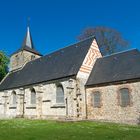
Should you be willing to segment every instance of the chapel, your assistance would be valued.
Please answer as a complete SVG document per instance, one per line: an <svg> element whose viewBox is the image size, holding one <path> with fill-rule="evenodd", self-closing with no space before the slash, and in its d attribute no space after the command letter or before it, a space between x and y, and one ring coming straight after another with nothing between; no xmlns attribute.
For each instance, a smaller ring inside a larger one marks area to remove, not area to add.
<svg viewBox="0 0 140 140"><path fill-rule="evenodd" d="M1 82L0 85L0 118L19 118L40 119L85 120L107 121L111 122L140 124L140 53L138 49L133 49L121 52L106 56L102 56L96 38L93 36L51 53L44 56L39 52L35 48L29 27L27 27L27 31L21 47L11 55L9 72Z"/></svg>

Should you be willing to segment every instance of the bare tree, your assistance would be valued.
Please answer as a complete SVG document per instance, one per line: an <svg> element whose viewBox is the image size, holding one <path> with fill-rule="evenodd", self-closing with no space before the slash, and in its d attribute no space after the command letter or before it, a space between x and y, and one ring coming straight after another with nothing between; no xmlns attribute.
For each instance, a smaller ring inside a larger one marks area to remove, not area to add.
<svg viewBox="0 0 140 140"><path fill-rule="evenodd" d="M82 34L78 36L78 40L82 40L91 36L95 36L99 45L101 51L103 55L108 55L119 51L123 49L125 48L123 47L127 47L129 46L129 42L124 39L123 38L121 34L121 33L114 29L106 27L89 27L91 28L86 28L82 33Z"/></svg>

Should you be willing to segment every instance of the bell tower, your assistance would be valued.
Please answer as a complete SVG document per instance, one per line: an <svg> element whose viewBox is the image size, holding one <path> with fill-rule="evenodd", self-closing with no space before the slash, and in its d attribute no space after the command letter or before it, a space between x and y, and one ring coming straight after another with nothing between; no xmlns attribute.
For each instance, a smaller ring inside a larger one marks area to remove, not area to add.
<svg viewBox="0 0 140 140"><path fill-rule="evenodd" d="M11 55L10 62L10 71L14 71L19 69L21 68L28 62L38 58L42 56L39 52L35 50L32 38L30 31L29 25L27 28L27 31L21 47L15 52Z"/></svg>

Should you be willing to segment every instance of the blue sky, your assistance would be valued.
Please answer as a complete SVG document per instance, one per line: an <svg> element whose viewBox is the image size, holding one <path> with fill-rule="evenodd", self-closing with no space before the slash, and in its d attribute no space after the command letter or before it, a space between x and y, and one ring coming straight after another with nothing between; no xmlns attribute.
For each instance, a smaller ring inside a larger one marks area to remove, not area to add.
<svg viewBox="0 0 140 140"><path fill-rule="evenodd" d="M29 16L31 20L30 22L30 26L33 39L36 49L40 51L43 54L49 53L60 48L64 47L76 42L76 37L81 33L83 29L87 27L104 26L114 28L122 33L123 37L131 42L131 48L136 48L140 49L140 0L116 0L118 1L112 0L1 0L0 3L0 50L5 51L9 56L13 52L20 48L22 42L25 35L27 23L27 19Z"/></svg>

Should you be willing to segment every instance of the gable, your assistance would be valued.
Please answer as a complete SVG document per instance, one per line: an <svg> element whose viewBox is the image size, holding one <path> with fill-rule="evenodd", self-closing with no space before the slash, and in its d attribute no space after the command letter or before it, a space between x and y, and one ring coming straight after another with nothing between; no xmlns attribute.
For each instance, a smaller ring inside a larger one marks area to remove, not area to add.
<svg viewBox="0 0 140 140"><path fill-rule="evenodd" d="M75 44L47 55L35 60L28 63L20 70L15 72L9 73L9 74L1 84L0 86L0 90L2 90L14 88L21 87L37 83L39 83L54 80L67 77L76 75L78 72L81 66L90 47L93 41L94 37L92 37Z"/></svg>
<svg viewBox="0 0 140 140"><path fill-rule="evenodd" d="M86 84L88 86L95 86L99 85L108 84L116 82L125 81L135 79L139 79L140 77L140 53L138 50L134 49L134 50L127 51L125 52L119 53L105 57L97 59L97 60L93 68L89 78Z"/></svg>
<svg viewBox="0 0 140 140"><path fill-rule="evenodd" d="M90 74L95 63L97 59L98 58L102 57L101 53L99 49L99 47L96 41L96 39L94 39L88 51L88 53L87 53L85 58L80 68L78 73L78 77L84 76L85 78L85 75L88 79L89 74Z"/></svg>

